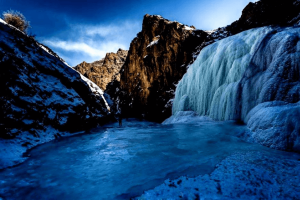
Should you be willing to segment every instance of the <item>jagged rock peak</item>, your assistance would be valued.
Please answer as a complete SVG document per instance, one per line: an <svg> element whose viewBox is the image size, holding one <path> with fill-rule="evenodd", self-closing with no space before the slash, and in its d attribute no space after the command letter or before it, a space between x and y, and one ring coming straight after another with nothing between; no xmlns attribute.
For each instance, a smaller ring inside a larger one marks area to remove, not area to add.
<svg viewBox="0 0 300 200"><path fill-rule="evenodd" d="M103 59L96 61L92 63L88 63L85 61L84 61L73 68L77 71L83 75L90 69L93 67L91 66L95 66L97 65L102 66L103 64L104 59Z"/></svg>
<svg viewBox="0 0 300 200"><path fill-rule="evenodd" d="M151 15L147 14L144 16L143 23L143 27L152 24L154 25L156 22L163 21L164 23L168 23L168 24L172 23L178 25L178 27L184 27L193 29L197 29L193 26L191 26L185 25L176 21L171 21L159 15Z"/></svg>
<svg viewBox="0 0 300 200"><path fill-rule="evenodd" d="M132 41L126 61L121 71L121 80L120 87L122 91L121 101L123 112L129 114L133 117L145 116L149 120L161 121L165 118L171 115L171 108L167 102L172 98L176 83L181 79L186 70L186 65L194 60L193 53L198 45L203 42L207 35L204 31L197 30L193 27L170 21L158 15L147 15L144 16L142 29Z"/></svg>
<svg viewBox="0 0 300 200"><path fill-rule="evenodd" d="M102 90L106 89L108 83L112 82L114 80L120 81L120 76L119 72L125 61L128 53L128 51L120 48L116 53L111 52L106 54L105 58L99 60L92 63L86 63L85 61L78 65L73 68L89 79L99 86Z"/></svg>
<svg viewBox="0 0 300 200"><path fill-rule="evenodd" d="M163 24L168 24L172 26L173 28L178 29L183 29L184 31L188 31L190 32L195 29L197 29L193 26L191 26L185 25L176 21L171 21L162 17L163 16L157 15L152 15L146 14L143 19L142 32L150 29L151 30L156 30L152 33L157 35L153 35L153 37L154 39L161 30L158 28Z"/></svg>
<svg viewBox="0 0 300 200"><path fill-rule="evenodd" d="M119 48L117 52L117 54L124 53L124 52L128 52L128 50L124 50L120 48Z"/></svg>

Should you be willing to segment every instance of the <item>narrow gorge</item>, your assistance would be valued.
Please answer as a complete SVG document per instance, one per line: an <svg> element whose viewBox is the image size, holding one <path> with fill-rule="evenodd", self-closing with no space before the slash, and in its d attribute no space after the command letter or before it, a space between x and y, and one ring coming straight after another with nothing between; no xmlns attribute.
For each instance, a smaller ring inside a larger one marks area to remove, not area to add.
<svg viewBox="0 0 300 200"><path fill-rule="evenodd" d="M0 200L87 199L91 200L166 199L174 200L187 199L299 199L300 192L300 0L267 0L240 2L226 2L229 6L225 8L222 1L214 0L209 4L205 1L186 2L179 0L154 2L99 2L55 2L39 4L26 0L21 4L32 19L32 26L39 24L39 37L27 32L30 24L20 12L10 10L3 13L0 23L0 83L2 87L0 95ZM228 25L211 30L203 30L221 22L221 15ZM237 17L234 10L247 4ZM0 3L7 6L13 6L13 0ZM39 14L39 18L31 15L33 9ZM183 24L174 20L183 16ZM234 16L237 20L231 23L229 16ZM184 25L189 22L198 23L194 25ZM211 12L214 20L207 18ZM158 13L163 13L167 18L161 17Z"/></svg>

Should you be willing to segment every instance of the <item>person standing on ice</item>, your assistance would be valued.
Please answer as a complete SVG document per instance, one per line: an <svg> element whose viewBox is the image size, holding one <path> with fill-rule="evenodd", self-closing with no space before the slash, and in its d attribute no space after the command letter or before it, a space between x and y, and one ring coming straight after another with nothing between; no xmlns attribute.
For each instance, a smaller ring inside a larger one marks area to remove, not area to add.
<svg viewBox="0 0 300 200"><path fill-rule="evenodd" d="M119 118L118 119L119 123L119 127L122 127L122 113L120 108L119 113Z"/></svg>
<svg viewBox="0 0 300 200"><path fill-rule="evenodd" d="M122 127L122 117L120 113L119 118L119 127Z"/></svg>

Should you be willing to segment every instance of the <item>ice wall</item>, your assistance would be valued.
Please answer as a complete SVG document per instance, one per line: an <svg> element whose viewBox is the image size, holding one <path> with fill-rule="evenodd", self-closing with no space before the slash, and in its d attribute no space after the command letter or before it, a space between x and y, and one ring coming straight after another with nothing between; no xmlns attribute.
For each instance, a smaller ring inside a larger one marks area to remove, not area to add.
<svg viewBox="0 0 300 200"><path fill-rule="evenodd" d="M300 56L300 47L299 38L300 28L280 28L264 27L246 31L236 35L217 42L205 48L200 54L197 59L179 83L177 88L173 106L173 114L179 111L194 111L201 115L210 117L216 120L224 120L239 119L244 120L249 111L254 107L260 103L277 100L292 103L299 101L300 87L299 82L300 70L299 66Z"/></svg>
<svg viewBox="0 0 300 200"><path fill-rule="evenodd" d="M275 149L293 151L300 152L300 113L300 101L297 103L288 103L280 101L273 101L262 103L258 105L250 111L245 119L247 125L252 133L252 137L254 141L261 144Z"/></svg>
<svg viewBox="0 0 300 200"><path fill-rule="evenodd" d="M173 116L177 116L180 111L194 111L202 116L207 116L217 120L240 120L246 123L251 132L251 136L253 140L259 143L272 148L300 152L300 27L290 27L286 28L274 27L262 27L264 28L253 29L225 39L205 48L180 82L177 88L173 106Z"/></svg>

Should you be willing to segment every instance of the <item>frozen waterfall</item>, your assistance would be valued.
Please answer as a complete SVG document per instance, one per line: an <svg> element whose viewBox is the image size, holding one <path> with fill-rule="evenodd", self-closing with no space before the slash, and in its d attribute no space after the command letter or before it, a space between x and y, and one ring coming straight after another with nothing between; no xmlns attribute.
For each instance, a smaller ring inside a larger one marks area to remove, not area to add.
<svg viewBox="0 0 300 200"><path fill-rule="evenodd" d="M246 31L219 41L207 47L201 52L196 61L192 64L183 78L178 84L173 105L173 112L172 121L181 121L175 118L179 115L182 115L182 111L193 111L202 116L206 116L216 120L240 120L247 124L252 134L251 136L257 142L276 149L296 151L300 152L300 27L294 27L282 28L280 27L264 27Z"/></svg>
<svg viewBox="0 0 300 200"><path fill-rule="evenodd" d="M300 46L299 39L300 28L288 28L284 29L268 27L264 27L246 31L219 41L205 48L200 54L195 62L190 67L184 77L178 84L173 106L173 115L179 111L194 111L203 116L208 116L216 120L226 120L239 119L244 120L249 111L258 104L263 102L276 100L294 103L299 100L299 66L297 61L300 61L299 56L299 50ZM298 80L297 84L290 84L294 79ZM281 88L281 92L276 90Z"/></svg>

